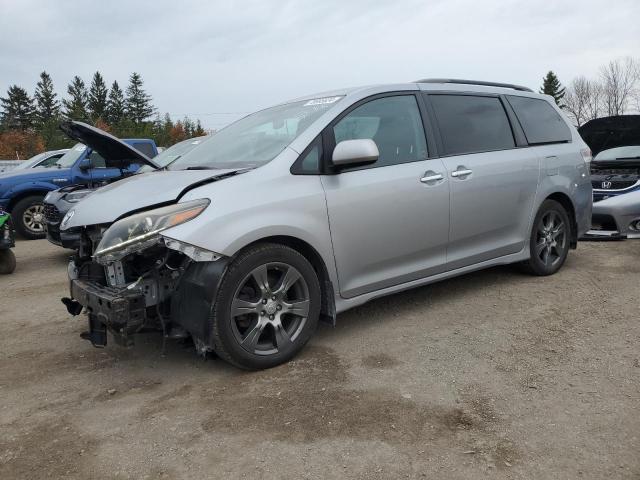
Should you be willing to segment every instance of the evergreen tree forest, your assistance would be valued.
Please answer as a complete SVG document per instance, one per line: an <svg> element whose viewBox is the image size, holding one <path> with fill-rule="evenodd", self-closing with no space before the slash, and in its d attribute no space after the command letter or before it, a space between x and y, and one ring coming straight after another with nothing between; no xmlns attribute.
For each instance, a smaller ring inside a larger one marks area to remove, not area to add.
<svg viewBox="0 0 640 480"><path fill-rule="evenodd" d="M76 120L86 122L122 138L153 138L158 146L167 147L183 140L206 134L199 120L193 120L187 117L174 121L168 113L163 116L158 113L151 96L145 89L141 74L134 72L130 75L127 86L123 88L115 81L109 86L100 72L95 72L88 86L80 76L74 76L66 88L66 95L62 98L56 93L51 76L43 70L32 95L27 89L17 85L11 85L4 96L0 96L0 159L25 159L43 151L69 147L75 143L64 135L58 127L62 120Z"/></svg>

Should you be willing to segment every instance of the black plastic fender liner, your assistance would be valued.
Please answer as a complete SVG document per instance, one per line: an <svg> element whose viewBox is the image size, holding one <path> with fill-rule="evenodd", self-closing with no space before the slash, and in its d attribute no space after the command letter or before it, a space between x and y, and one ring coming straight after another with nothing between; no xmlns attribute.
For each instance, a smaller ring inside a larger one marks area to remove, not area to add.
<svg viewBox="0 0 640 480"><path fill-rule="evenodd" d="M183 275L176 291L171 298L171 323L179 325L189 332L193 336L208 346L211 346L210 335L209 317L222 279L226 271L230 258L222 258L216 261L208 262L192 262Z"/></svg>

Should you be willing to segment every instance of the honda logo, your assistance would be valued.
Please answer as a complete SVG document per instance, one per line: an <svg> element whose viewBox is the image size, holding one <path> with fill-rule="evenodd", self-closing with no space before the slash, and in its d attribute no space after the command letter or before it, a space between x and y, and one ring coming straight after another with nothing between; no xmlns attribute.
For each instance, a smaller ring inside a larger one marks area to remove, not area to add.
<svg viewBox="0 0 640 480"><path fill-rule="evenodd" d="M603 181L601 185L602 189L610 189L612 186L612 182L610 181Z"/></svg>

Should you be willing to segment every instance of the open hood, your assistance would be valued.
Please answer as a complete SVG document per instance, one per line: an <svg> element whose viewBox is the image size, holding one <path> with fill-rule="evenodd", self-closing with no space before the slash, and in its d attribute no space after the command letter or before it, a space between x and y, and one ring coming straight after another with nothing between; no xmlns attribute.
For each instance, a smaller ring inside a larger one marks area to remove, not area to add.
<svg viewBox="0 0 640 480"><path fill-rule="evenodd" d="M247 171L246 169L227 169L223 170L194 170L158 171L132 176L100 188L82 200L71 210L75 213L60 226L62 230L82 226L102 224L109 224L131 212L175 202L187 191L202 185L218 181L230 176Z"/></svg>
<svg viewBox="0 0 640 480"><path fill-rule="evenodd" d="M613 148L625 146L640 145L640 115L623 115L619 116L604 117L592 120L581 126L578 131L591 150L594 157L601 152Z"/></svg>
<svg viewBox="0 0 640 480"><path fill-rule="evenodd" d="M98 152L105 160L107 166L118 168L125 168L132 163L138 163L148 165L156 169L160 168L155 162L141 152L114 136L102 130L82 122L76 121L65 121L60 124L60 128L68 137L84 144L88 147Z"/></svg>

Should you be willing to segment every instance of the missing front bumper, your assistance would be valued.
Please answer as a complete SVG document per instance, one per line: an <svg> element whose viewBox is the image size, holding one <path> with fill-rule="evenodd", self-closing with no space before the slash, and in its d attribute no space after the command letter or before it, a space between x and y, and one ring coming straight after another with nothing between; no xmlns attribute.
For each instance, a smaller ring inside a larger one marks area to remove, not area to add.
<svg viewBox="0 0 640 480"><path fill-rule="evenodd" d="M71 283L71 293L74 300L86 309L89 317L89 332L82 337L89 339L94 346L101 347L106 346L106 329L110 330L114 335L115 342L128 346L133 345L133 335L143 327L146 319L146 306L145 295L138 291L132 291L125 288L107 287L96 282L74 279Z"/></svg>

